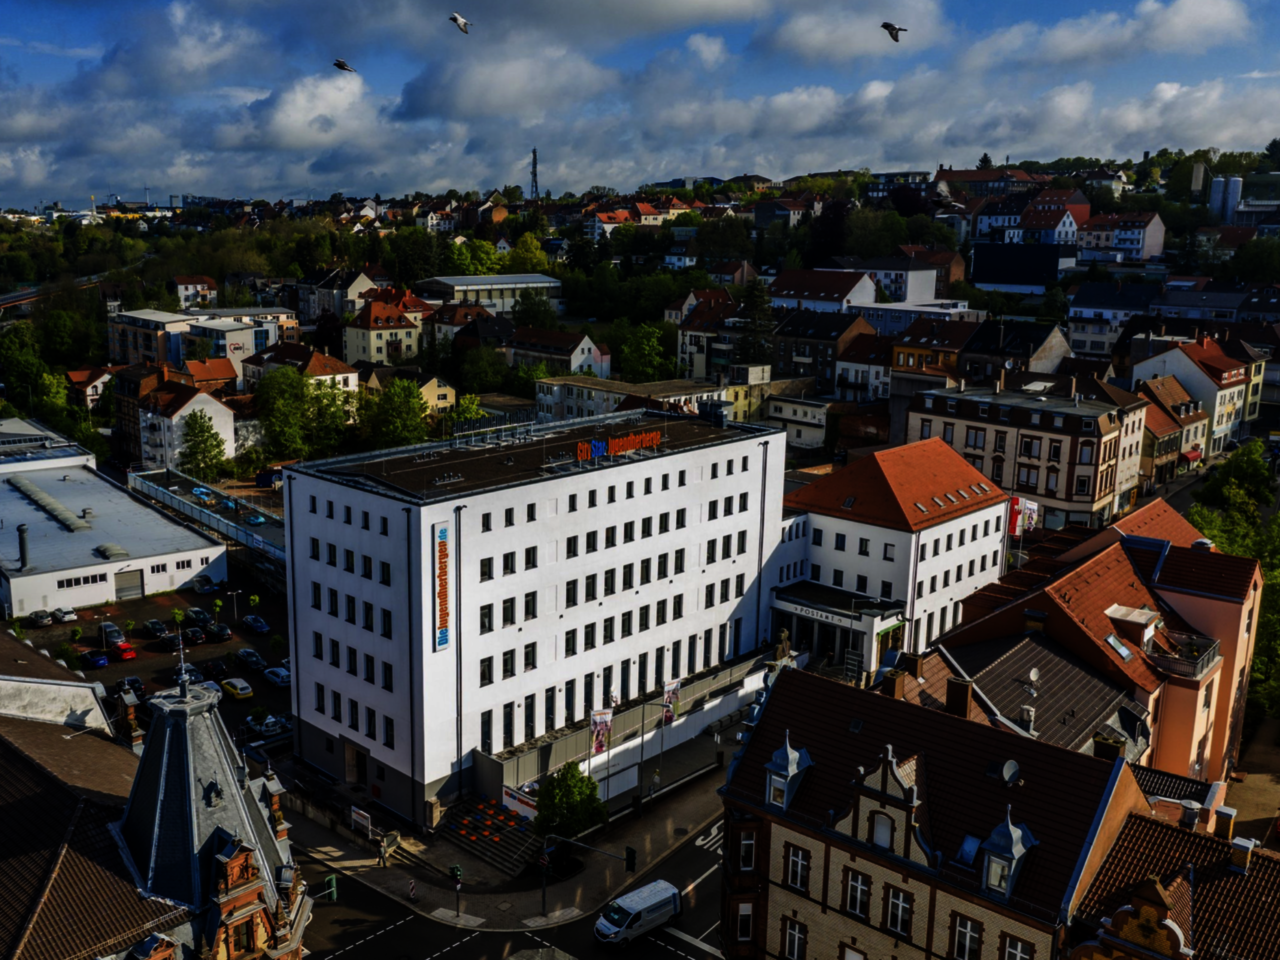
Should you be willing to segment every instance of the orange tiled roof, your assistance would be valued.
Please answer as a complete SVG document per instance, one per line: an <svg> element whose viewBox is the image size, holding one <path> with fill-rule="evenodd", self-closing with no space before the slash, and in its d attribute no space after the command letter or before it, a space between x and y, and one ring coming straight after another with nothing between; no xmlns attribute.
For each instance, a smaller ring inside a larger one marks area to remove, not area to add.
<svg viewBox="0 0 1280 960"><path fill-rule="evenodd" d="M212 358L206 361L190 360L185 361L186 370L196 381L223 380L233 380L238 378L232 360L225 358Z"/></svg>
<svg viewBox="0 0 1280 960"><path fill-rule="evenodd" d="M396 306L379 300L368 300L349 326L364 330L382 330L405 329L416 330L419 325L408 317Z"/></svg>

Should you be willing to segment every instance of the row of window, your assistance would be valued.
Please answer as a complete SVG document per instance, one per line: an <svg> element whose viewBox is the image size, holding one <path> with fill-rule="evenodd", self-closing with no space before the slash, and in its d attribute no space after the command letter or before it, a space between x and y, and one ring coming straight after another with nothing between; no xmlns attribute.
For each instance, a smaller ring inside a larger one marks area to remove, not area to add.
<svg viewBox="0 0 1280 960"><path fill-rule="evenodd" d="M978 558L968 560L968 576L972 577L987 570L988 558L985 553ZM954 569L955 583L960 583L964 579L965 571L965 564L958 564ZM946 590L951 584L952 570L944 570L942 574L941 588ZM938 589L938 575L934 574L930 576L928 583L928 592L933 595ZM917 600L925 596L925 580L917 580L915 593ZM998 569L999 550L993 550L990 556L990 563L993 569Z"/></svg>
<svg viewBox="0 0 1280 960"><path fill-rule="evenodd" d="M331 617L340 617L350 624L354 625L359 624L363 630L375 632L375 606L366 600L362 602L352 595L345 595L345 600L340 603L341 598L338 589L327 588L327 606L324 602L326 591L319 582L311 581L311 608L318 610L325 610ZM380 635L385 638L392 638L392 611L386 608L379 608Z"/></svg>
<svg viewBox="0 0 1280 960"><path fill-rule="evenodd" d="M168 563L159 563L150 565L150 574L155 575L164 574L168 572ZM193 561L189 559L176 561L174 565L176 571L191 570L193 565ZM206 559L202 565L208 562Z"/></svg>
<svg viewBox="0 0 1280 960"><path fill-rule="evenodd" d="M924 410L941 409L935 405L935 400L945 400L946 413L955 413L957 409L957 400L952 398L936 398L927 394L923 400ZM1043 425L1059 429L1064 428L1066 417L1062 414L1045 414L1049 418L1043 421ZM1028 413L1030 426L1042 425L1042 415L1040 411L1033 410ZM1011 408L1007 405L998 405L999 420L1008 422ZM1086 417L1082 419L1082 429L1086 432L1093 432L1096 421ZM979 403L976 415L983 417L990 416L989 404Z"/></svg>
<svg viewBox="0 0 1280 960"><path fill-rule="evenodd" d="M353 525L353 511L350 505L342 505L343 524ZM379 534L383 536L389 536L389 522L387 516L379 516ZM325 519L335 519L335 505L333 500L325 500ZM371 530L371 517L369 511L361 511L361 530ZM316 495L309 495L309 513L318 515L318 503Z"/></svg>
<svg viewBox="0 0 1280 960"><path fill-rule="evenodd" d="M637 621L639 632L647 631L652 625L661 626L667 622L670 608L670 620L680 620L684 614L684 595L678 595L640 606L637 612L626 611L617 616L605 617L601 624L602 642L611 644L618 635L625 639L633 634ZM480 606L479 617L479 631L481 635L493 632L495 628L493 603ZM516 622L516 597L501 601L502 627L514 626ZM537 591L524 594L524 621L537 619ZM595 648L596 625L592 623L583 627L583 650ZM566 606L577 606L577 580L566 584ZM566 631L566 656L576 653L576 630ZM588 601L594 598L595 574L587 578L588 588ZM737 576L737 596L741 597L745 590L745 575ZM707 607L714 606L714 583L707 588ZM729 582L726 578L721 587L722 603L728 600ZM606 572L606 586L610 587L612 583L612 570ZM630 589L629 582L624 575L624 589ZM621 629L615 635L615 620Z"/></svg>
<svg viewBox="0 0 1280 960"><path fill-rule="evenodd" d="M581 679L581 702L578 698L580 682L575 678L565 680L562 699L556 686L549 686L543 693L543 734L557 729L557 709L563 703L563 726L577 722L579 704L585 719L596 709L628 702L632 696L632 659L624 659L616 668L619 687L615 688L615 665L604 666L599 673L587 673ZM718 629L719 641L718 651L713 651L714 629L707 628L700 637L692 633L686 641L674 640L670 646L670 679L680 678L682 669L690 675L698 671L699 651L703 671L729 658L729 624L721 624ZM537 693L525 695L522 702L510 701L501 708L500 751L538 737ZM652 689L660 691L666 681L667 648L663 646L636 656L638 692L641 697L650 691L650 666L652 662ZM481 713L480 750L491 755L495 752L494 710L487 710ZM483 687L493 682L494 659L489 657L480 660L480 682ZM504 678L515 674L517 650L503 652L501 663ZM531 662L536 666L536 643L524 647L525 670ZM523 710L522 738L517 740L516 710ZM740 618L733 625L734 635L741 633ZM597 677L601 680L597 700Z"/></svg>
<svg viewBox="0 0 1280 960"><path fill-rule="evenodd" d="M345 573L356 574L356 554L352 549L342 549L342 568ZM332 543L325 543L324 562L329 566L337 568L339 559L339 547ZM373 581L374 562L372 557L361 554L360 559L360 577ZM378 582L383 585L391 585L391 564L385 561L379 561ZM321 562L321 541L313 536L310 540L310 559Z"/></svg>
<svg viewBox="0 0 1280 960"><path fill-rule="evenodd" d="M346 672L353 676L358 676L361 657L363 657L363 681L372 684L376 683L377 661L373 655L366 653L362 654L354 647L348 644L345 648ZM343 659L343 646L337 639L329 638L329 664L336 668L341 668ZM391 663L381 661L381 688L388 692L394 692L394 669ZM325 656L324 637L317 630L313 635L313 657L317 660L323 660Z"/></svg>
<svg viewBox="0 0 1280 960"><path fill-rule="evenodd" d="M356 699L347 697L345 715L348 728L357 733L361 731L361 714L360 705ZM329 702L330 718L338 724L344 721L344 697L338 690L331 690ZM363 731L365 737L376 740L377 736L378 720L377 713L373 707L365 706L363 713L364 726ZM382 715L382 740L383 746L393 750L395 746L395 734L394 721L390 716ZM315 694L314 706L317 713L324 714L326 709L326 689L324 684L316 682L314 686Z"/></svg>
<svg viewBox="0 0 1280 960"><path fill-rule="evenodd" d="M910 941L910 929L913 907L912 894L886 883L882 913L876 922L867 917L868 925L878 927L892 936ZM950 940L948 956L954 960L978 960L982 955L984 926L981 921L953 912L950 925ZM785 916L781 918L781 956L786 960L808 960L808 926L795 917ZM1000 960L1032 960L1034 953L1032 945L1016 938L1001 935ZM739 942L753 939L753 904L745 902L737 905L735 933ZM867 954L851 946L841 945L840 960L867 960Z"/></svg>
<svg viewBox="0 0 1280 960"><path fill-rule="evenodd" d="M845 552L847 548L847 538L845 533L835 533L833 547L836 552ZM891 543L883 543L882 560L889 562L893 562L895 558L895 545ZM869 557L871 553L870 548L871 542L869 538L858 538L858 555ZM819 547L823 546L824 536L823 529L815 527L812 532L812 545Z"/></svg>
<svg viewBox="0 0 1280 960"><path fill-rule="evenodd" d="M64 578L57 580L56 589L61 590L96 584L108 583L109 574L103 573L91 574ZM168 570L168 563L150 564L150 575L156 575L166 574ZM193 569L193 560L177 560L174 565L176 570L181 571ZM209 558L203 557L199 559L201 567L209 565Z"/></svg>

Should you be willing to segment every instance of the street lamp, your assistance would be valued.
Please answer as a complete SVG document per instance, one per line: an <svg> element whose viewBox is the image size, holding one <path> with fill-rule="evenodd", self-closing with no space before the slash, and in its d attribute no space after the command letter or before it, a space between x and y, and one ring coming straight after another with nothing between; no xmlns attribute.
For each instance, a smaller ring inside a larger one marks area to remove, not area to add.
<svg viewBox="0 0 1280 960"><path fill-rule="evenodd" d="M240 590L236 590L232 591L227 591L226 595L233 599L233 619L238 620L238 603L235 598L243 591Z"/></svg>

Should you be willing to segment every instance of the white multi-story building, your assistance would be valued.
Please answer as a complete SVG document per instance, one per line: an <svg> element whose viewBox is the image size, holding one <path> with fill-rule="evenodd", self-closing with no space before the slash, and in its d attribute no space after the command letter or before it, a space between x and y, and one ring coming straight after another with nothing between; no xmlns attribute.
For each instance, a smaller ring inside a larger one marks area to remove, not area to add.
<svg viewBox="0 0 1280 960"><path fill-rule="evenodd" d="M536 386L537 416L539 424L601 415L614 412L625 399L634 398L642 405L653 403L664 404L664 409L693 414L705 413L707 404L726 400L727 387L701 381L673 380L639 384L576 375L541 379Z"/></svg>
<svg viewBox="0 0 1280 960"><path fill-rule="evenodd" d="M372 798L420 822L429 801L470 783L475 750L492 756L589 718L591 711L661 690L663 680L709 669L768 643L767 598L760 593L761 570L771 564L781 520L784 437L768 428L648 414L605 417L568 428L561 423L527 428L520 441L476 447L439 444L380 454L362 454L287 468L286 497L297 748L305 760L342 781L366 785Z"/></svg>
<svg viewBox="0 0 1280 960"><path fill-rule="evenodd" d="M1240 438L1247 408L1247 397L1251 384L1251 364L1228 353L1218 341L1203 335L1195 340L1171 344L1167 350L1133 363L1133 379L1142 381L1174 375L1186 391L1209 415L1209 435L1204 445L1209 454L1220 454L1229 440Z"/></svg>
<svg viewBox="0 0 1280 960"><path fill-rule="evenodd" d="M198 411L208 416L214 430L222 439L227 458L236 454L234 414L223 402L193 386L173 381L166 381L139 403L139 426L142 443L143 464L146 470L176 469L185 444L185 427L188 416Z"/></svg>
<svg viewBox="0 0 1280 960"><path fill-rule="evenodd" d="M850 664L850 676L875 669L890 648L918 652L960 621L962 599L999 578L1004 568L1006 515L1010 498L938 438L879 452L789 493L784 501L789 524L801 524L802 545L782 552L766 575L774 592L774 633L785 627L800 648L812 650L815 660Z"/></svg>

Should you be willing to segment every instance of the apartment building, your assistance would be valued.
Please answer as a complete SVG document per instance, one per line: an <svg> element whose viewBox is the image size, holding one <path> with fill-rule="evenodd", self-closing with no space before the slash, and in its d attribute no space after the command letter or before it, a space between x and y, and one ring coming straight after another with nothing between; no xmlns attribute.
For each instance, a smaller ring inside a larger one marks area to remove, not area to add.
<svg viewBox="0 0 1280 960"><path fill-rule="evenodd" d="M780 433L761 427L650 414L603 416L582 425L531 425L522 441L478 447L435 443L406 451L356 455L286 468L291 638L298 751L305 760L344 782L361 784L375 800L420 823L431 800L470 783L474 753L495 755L588 718L592 710L646 695L682 669L706 669L756 650L768 637L761 573L777 547L785 450Z"/></svg>
<svg viewBox="0 0 1280 960"><path fill-rule="evenodd" d="M1221 343L1204 334L1192 341L1166 342L1164 350L1132 363L1132 375L1136 381L1173 376L1208 415L1206 449L1208 455L1222 453L1228 441L1241 439L1250 401L1249 394L1255 380L1254 367L1258 368L1256 378L1260 395L1265 363L1252 364L1237 357Z"/></svg>
<svg viewBox="0 0 1280 960"><path fill-rule="evenodd" d="M919 393L909 404L907 442L939 436L996 486L1040 504L1043 525L1053 530L1070 523L1099 527L1131 507L1136 498L1146 401L1101 381L1032 374L1014 379L1012 387L993 386L971 389L962 386Z"/></svg>
<svg viewBox="0 0 1280 960"><path fill-rule="evenodd" d="M956 683L957 716L790 668L776 676L743 746L730 764L724 788L725 849L720 938L725 958L869 960L936 957L1011 960L1057 957L1064 925L1069 925L1114 837L1130 814L1148 812L1142 790L1124 760L1097 759L967 719L968 684Z"/></svg>
<svg viewBox="0 0 1280 960"><path fill-rule="evenodd" d="M160 384L143 398L139 405L139 430L142 441L142 468L147 471L178 468L178 460L185 445L185 422L192 413L199 411L209 417L214 430L223 440L225 453L228 458L237 453L233 412L223 402L187 383L170 380Z"/></svg>
<svg viewBox="0 0 1280 960"><path fill-rule="evenodd" d="M190 315L147 309L119 312L109 318L107 328L109 358L112 365L154 364L164 361L180 366L183 357L181 335L185 333L194 318Z"/></svg>
<svg viewBox="0 0 1280 960"><path fill-rule="evenodd" d="M644 404L657 403L676 411L694 415L707 412L708 404L724 402L727 391L724 386L689 380L675 380L636 384L583 376L568 376L540 379L536 386L537 417L539 424L613 413L629 397Z"/></svg>
<svg viewBox="0 0 1280 960"><path fill-rule="evenodd" d="M343 360L350 365L362 360L382 364L393 364L418 356L421 324L392 304L373 299L366 301L352 322L343 327Z"/></svg>
<svg viewBox="0 0 1280 960"><path fill-rule="evenodd" d="M998 578L1003 569L1006 518L1009 498L936 437L868 456L788 494L784 503L789 523L803 521L809 531L802 564L794 564L789 577L780 562L775 574L774 635L784 626L803 649L812 649L817 660L849 664L852 657L854 677L875 669L889 649L920 650L959 621L961 599ZM866 601L893 608L894 616L877 618L878 633L871 633L853 613Z"/></svg>
<svg viewBox="0 0 1280 960"><path fill-rule="evenodd" d="M838 361L856 337L876 334L874 328L860 317L851 317L845 314L800 309L788 314L775 330L773 338L774 351L773 376L778 379L789 377L814 377L820 394L829 394L835 390Z"/></svg>
<svg viewBox="0 0 1280 960"><path fill-rule="evenodd" d="M208 276L178 276L174 277L173 283L183 309L195 306L204 306L217 307L218 287L217 282Z"/></svg>
<svg viewBox="0 0 1280 960"><path fill-rule="evenodd" d="M1159 296L1162 288L1154 284L1090 283L1082 283L1071 299L1068 321L1071 348L1078 355L1110 357L1130 317L1145 315Z"/></svg>
<svg viewBox="0 0 1280 960"><path fill-rule="evenodd" d="M769 287L774 306L819 312L858 313L861 306L876 304L876 283L866 273L860 272L794 269L782 272Z"/></svg>

